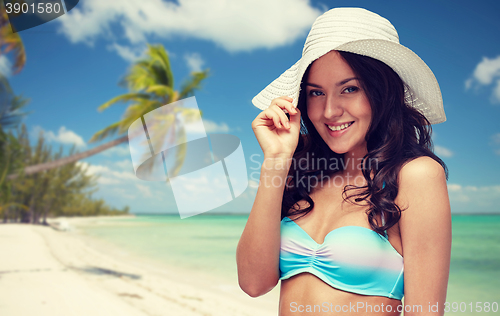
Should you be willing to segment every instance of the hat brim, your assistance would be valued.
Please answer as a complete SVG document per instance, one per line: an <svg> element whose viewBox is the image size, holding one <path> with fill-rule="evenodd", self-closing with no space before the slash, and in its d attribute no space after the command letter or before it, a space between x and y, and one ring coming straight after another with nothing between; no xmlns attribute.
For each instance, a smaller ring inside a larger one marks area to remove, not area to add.
<svg viewBox="0 0 500 316"><path fill-rule="evenodd" d="M270 105L272 100L281 96L288 96L293 98L293 105L297 106L302 78L308 66L318 58L333 50L349 52L374 58L383 62L395 71L409 88L406 92L406 100L426 117L432 125L446 121L441 92L437 81L431 70L419 56L409 49L400 44L385 40L377 39L365 39L352 41L335 47L321 47L305 55L257 95L253 98L252 103L260 109L264 110Z"/></svg>

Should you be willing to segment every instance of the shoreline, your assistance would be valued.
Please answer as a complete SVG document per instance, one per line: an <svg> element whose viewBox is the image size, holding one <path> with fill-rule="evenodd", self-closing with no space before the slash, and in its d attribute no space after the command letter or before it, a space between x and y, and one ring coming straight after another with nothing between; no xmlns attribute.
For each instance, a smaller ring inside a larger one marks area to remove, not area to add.
<svg viewBox="0 0 500 316"><path fill-rule="evenodd" d="M208 276L193 271L157 264L152 260L137 257L123 250L78 232L78 225L105 218L99 216L80 218L58 218L50 219L50 226L23 224L8 224L0 225L0 252L9 254L10 259L0 262L0 277L5 285L0 290L0 310L7 311L6 315L102 315L236 315L277 315L279 292L279 285L265 296L256 299L248 296L239 289L237 282L231 283L214 276ZM61 231L51 227L55 221L67 221L71 230Z"/></svg>

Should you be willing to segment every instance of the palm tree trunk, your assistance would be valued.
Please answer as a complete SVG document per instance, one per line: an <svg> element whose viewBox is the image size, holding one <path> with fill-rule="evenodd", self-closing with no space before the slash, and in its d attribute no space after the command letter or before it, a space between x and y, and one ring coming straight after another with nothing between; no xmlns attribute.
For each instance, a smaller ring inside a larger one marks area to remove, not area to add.
<svg viewBox="0 0 500 316"><path fill-rule="evenodd" d="M72 155L72 156L62 158L57 160L35 165L29 166L24 168L24 174L28 175L51 169L55 168L84 159L104 151L105 150L123 143L128 140L128 136L123 136L123 137L116 139L86 151ZM18 173L14 174L10 174L6 179L12 180L18 177Z"/></svg>
<svg viewBox="0 0 500 316"><path fill-rule="evenodd" d="M8 221L9 215L9 211L10 207L8 205L6 208L5 206L4 212L3 223L7 223Z"/></svg>
<svg viewBox="0 0 500 316"><path fill-rule="evenodd" d="M47 220L47 215L51 207L52 203L52 198L49 203L44 207L43 214L42 225L48 226L49 224L48 225L46 218Z"/></svg>

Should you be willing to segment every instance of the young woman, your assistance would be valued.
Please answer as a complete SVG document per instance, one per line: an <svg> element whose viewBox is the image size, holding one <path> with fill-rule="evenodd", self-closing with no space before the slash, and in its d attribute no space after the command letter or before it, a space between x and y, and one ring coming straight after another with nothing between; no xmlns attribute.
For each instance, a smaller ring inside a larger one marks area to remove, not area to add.
<svg viewBox="0 0 500 316"><path fill-rule="evenodd" d="M434 76L425 63L413 52L399 43L397 32L389 21L367 10L355 8L338 8L326 12L315 21L306 41L301 59L253 99L253 103L263 110L251 124L264 154L258 191L247 223L238 245L237 260L240 287L253 298L268 293L281 279L280 315L323 315L327 313L347 315L398 315L404 311L405 315L444 315L451 246L451 215L446 183L447 177L446 165L432 152L430 125L445 121L440 89Z"/></svg>

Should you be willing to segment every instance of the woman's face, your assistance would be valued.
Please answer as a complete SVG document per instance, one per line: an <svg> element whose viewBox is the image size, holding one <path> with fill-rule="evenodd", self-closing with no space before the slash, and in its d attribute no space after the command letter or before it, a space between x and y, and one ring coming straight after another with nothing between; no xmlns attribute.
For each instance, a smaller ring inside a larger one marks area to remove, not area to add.
<svg viewBox="0 0 500 316"><path fill-rule="evenodd" d="M365 137L369 128L372 116L370 104L368 99L353 71L337 51L331 51L318 59L311 65L306 84L307 106L307 115L325 142L333 152L340 154L347 153L361 158L367 152Z"/></svg>

